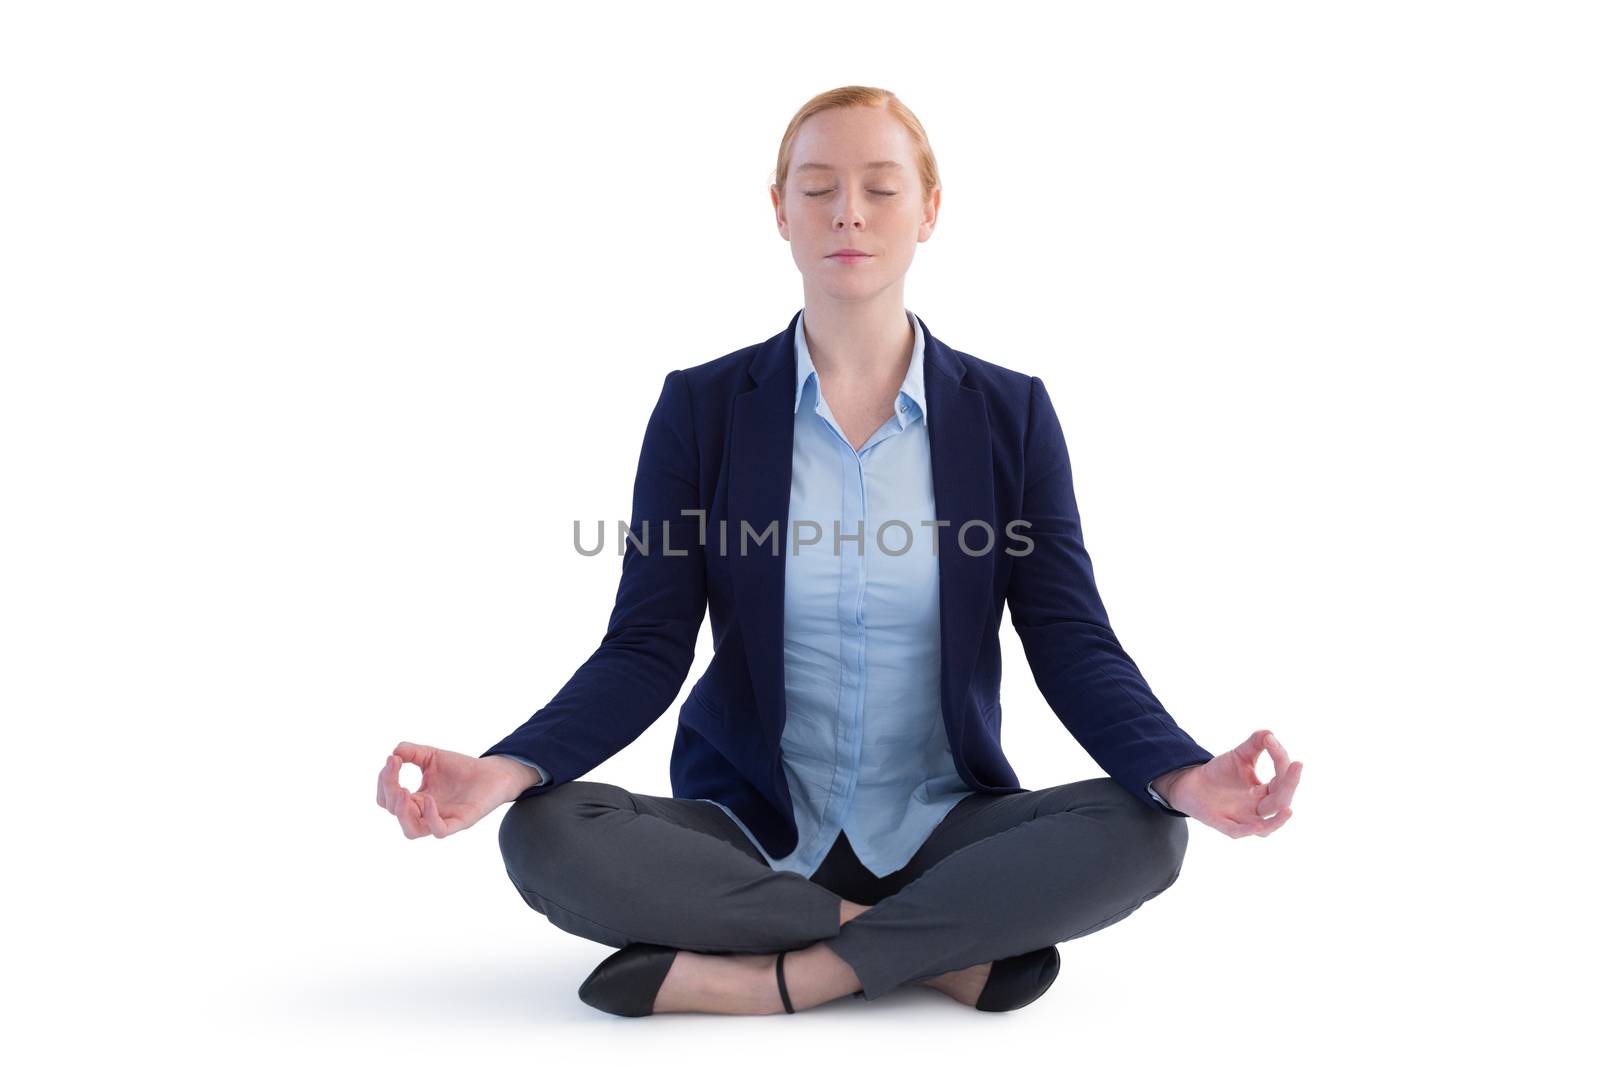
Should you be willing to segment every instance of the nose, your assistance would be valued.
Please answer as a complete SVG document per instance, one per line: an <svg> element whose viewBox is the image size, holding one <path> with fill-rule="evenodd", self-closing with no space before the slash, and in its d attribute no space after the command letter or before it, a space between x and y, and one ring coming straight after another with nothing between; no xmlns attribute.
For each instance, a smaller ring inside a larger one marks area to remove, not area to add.
<svg viewBox="0 0 1600 1067"><path fill-rule="evenodd" d="M847 190L843 195L842 207L834 220L834 227L837 231L847 225L857 229L864 227L864 220L855 206L855 194Z"/></svg>

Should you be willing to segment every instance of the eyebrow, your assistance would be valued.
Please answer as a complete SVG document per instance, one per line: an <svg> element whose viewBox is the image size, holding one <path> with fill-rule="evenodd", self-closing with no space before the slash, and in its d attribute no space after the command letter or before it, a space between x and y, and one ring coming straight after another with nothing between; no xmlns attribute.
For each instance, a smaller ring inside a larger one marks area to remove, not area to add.
<svg viewBox="0 0 1600 1067"><path fill-rule="evenodd" d="M893 169L904 170L903 165L898 162L889 160L869 162L864 165L865 169ZM836 169L831 164L807 162L798 165L797 170L821 170L832 171Z"/></svg>

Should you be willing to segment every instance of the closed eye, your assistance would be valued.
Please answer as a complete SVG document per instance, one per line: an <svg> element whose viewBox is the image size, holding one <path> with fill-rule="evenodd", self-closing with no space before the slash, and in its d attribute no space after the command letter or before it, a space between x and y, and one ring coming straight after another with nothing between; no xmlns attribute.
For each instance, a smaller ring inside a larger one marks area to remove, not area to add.
<svg viewBox="0 0 1600 1067"><path fill-rule="evenodd" d="M804 194L808 197L812 197L830 195L834 190L826 190L828 191L808 192ZM874 195L887 196L893 196L898 195L896 192L888 191L871 190Z"/></svg>

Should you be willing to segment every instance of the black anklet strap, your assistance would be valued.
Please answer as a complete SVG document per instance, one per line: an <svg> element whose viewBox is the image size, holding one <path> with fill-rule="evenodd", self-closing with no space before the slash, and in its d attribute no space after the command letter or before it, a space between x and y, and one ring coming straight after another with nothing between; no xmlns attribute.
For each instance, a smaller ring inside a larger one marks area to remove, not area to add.
<svg viewBox="0 0 1600 1067"><path fill-rule="evenodd" d="M791 1014L795 1013L786 986L784 975L784 956L788 953L780 951L776 961L776 970L777 984L785 1011Z"/></svg>

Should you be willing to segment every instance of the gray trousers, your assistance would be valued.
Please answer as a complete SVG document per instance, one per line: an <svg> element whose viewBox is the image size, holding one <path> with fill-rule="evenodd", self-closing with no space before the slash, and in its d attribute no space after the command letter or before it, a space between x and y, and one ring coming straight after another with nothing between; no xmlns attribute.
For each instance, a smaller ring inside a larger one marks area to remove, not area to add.
<svg viewBox="0 0 1600 1067"><path fill-rule="evenodd" d="M904 984L1081 937L1123 919L1176 881L1186 849L1188 820L1156 811L1108 777L1011 794L971 794L953 808L904 868L880 879L863 867L842 832L812 878L770 868L744 834L717 806L702 801L636 794L614 784L574 781L513 803L501 822L499 840L508 876L526 902L564 931L617 948L639 941L703 953L766 954L824 943L854 969L868 1001ZM841 898L874 907L841 927Z"/></svg>

